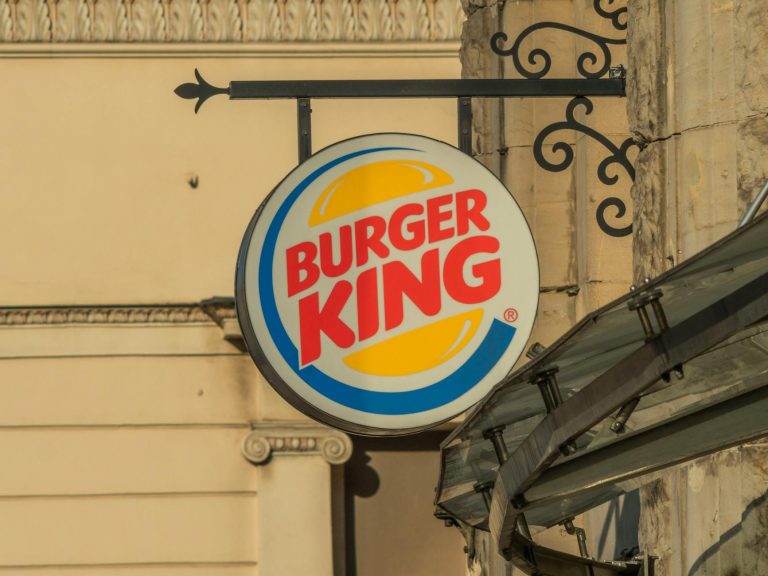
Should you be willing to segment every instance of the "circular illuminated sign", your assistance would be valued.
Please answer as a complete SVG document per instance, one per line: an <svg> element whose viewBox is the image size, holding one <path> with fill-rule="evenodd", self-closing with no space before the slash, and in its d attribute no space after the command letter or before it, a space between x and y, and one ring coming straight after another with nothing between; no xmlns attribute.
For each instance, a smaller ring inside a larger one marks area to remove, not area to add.
<svg viewBox="0 0 768 576"><path fill-rule="evenodd" d="M294 169L270 194L253 217L242 242L237 268L236 289L237 313L248 350L271 385L294 406L314 418L341 429L364 434L401 434L422 430L457 415L481 399L509 371L522 352L533 325L538 301L538 262L531 234L520 208L505 187L484 166L450 145L420 136L403 134L376 134L349 139L322 150Z"/></svg>

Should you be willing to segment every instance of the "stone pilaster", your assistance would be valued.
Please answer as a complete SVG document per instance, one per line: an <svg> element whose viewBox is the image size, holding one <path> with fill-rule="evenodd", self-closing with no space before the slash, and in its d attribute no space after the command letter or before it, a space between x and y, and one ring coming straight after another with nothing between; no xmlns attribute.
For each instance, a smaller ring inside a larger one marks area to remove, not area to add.
<svg viewBox="0 0 768 576"><path fill-rule="evenodd" d="M629 35L628 114L633 135L643 148L636 164L637 176L633 191L635 211L634 266L636 277L656 274L696 253L732 230L768 174L768 57L763 47L768 29L764 3L745 0L705 0L697 3L684 0L636 0L630 3ZM766 442L758 442L713 455L674 469L641 490L640 546L659 557L658 576L742 575L764 573L768 568L768 554L765 544L768 525Z"/></svg>
<svg viewBox="0 0 768 576"><path fill-rule="evenodd" d="M293 423L259 423L253 425L251 432L245 436L241 445L243 456L255 466L259 488L258 524L260 530L258 546L259 570L265 574L309 574L320 576L334 576L333 538L332 465L341 465L348 460L352 452L351 439L344 433L320 425Z"/></svg>

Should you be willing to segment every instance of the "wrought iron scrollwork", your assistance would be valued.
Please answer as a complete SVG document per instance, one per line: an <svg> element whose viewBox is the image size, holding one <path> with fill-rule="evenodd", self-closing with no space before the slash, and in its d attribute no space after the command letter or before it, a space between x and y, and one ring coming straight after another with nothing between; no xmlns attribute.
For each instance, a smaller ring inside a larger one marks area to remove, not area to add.
<svg viewBox="0 0 768 576"><path fill-rule="evenodd" d="M607 10L603 8L601 0L594 0L593 5L595 12L602 17L611 20L613 27L618 30L623 31L627 30L627 16L628 8L625 6L619 7L613 10ZM606 5L613 5L615 0L607 0Z"/></svg>
<svg viewBox="0 0 768 576"><path fill-rule="evenodd" d="M520 51L523 41L536 32L545 29L565 31L589 40L599 48L600 55L588 50L580 54L577 61L577 70L582 77L594 79L604 76L611 67L612 59L610 45L619 45L626 44L626 38L610 38L580 29L573 26L555 22L546 21L533 24L522 31L517 37L511 47L507 49L503 48L504 43L508 40L508 36L503 32L498 32L491 37L491 48L493 52L501 56L512 56L514 66L518 73L528 79L541 79L551 70L552 58L548 52L541 48L533 48L528 54L526 60L532 66L541 66L538 71L525 68L521 60ZM601 0L594 0L593 5L595 12L600 16L611 21L613 27L619 31L626 31L627 27L626 15L628 7L624 6L611 10L603 8ZM613 4L615 0L606 0L609 6ZM602 60L602 65L598 65Z"/></svg>
<svg viewBox="0 0 768 576"><path fill-rule="evenodd" d="M543 48L533 47L523 59L522 46L525 40L540 30L555 30L570 33L590 41L594 46L579 54L576 64L578 74L587 79L597 79L622 67L612 67L611 46L626 44L626 37L611 38L561 23L548 21L531 24L519 34L509 48L503 48L509 38L505 32L498 32L492 36L490 43L492 51L501 56L511 56L516 71L526 79L541 79L551 71L553 57ZM628 151L636 145L630 137L618 146L594 129L576 120L575 112L579 105L583 107L586 115L592 114L593 103L585 97L576 97L567 104L565 121L554 123L544 128L535 139L533 150L536 161L544 169L553 172L563 171L572 164L574 157L573 147L565 141L555 142L551 148L551 154L548 159L544 153L544 141L550 135L561 130L577 130L603 145L610 154L599 163L597 170L598 179L605 185L613 187L619 180L619 173L622 169L634 182L635 170L628 157ZM627 236L632 233L631 216L629 225L617 227L609 224L606 215L614 210L612 221L627 219L627 207L623 200L612 196L601 201L596 210L596 220L601 230L610 236L619 237ZM627 32L627 5L615 6L616 0L593 0L593 9L597 15L610 21L612 28L619 32Z"/></svg>
<svg viewBox="0 0 768 576"><path fill-rule="evenodd" d="M618 146L605 136L594 129L578 121L575 116L577 107L582 106L586 115L590 115L594 108L593 104L587 97L576 97L569 102L566 108L565 120L551 124L542 130L535 139L533 149L534 156L540 167L552 172L559 172L565 170L572 164L574 157L573 145L561 140L551 145L551 152L559 158L546 158L544 150L544 142L551 135L562 130L575 130L593 139L607 149L610 154L599 163L597 171L598 178L604 185L613 186L621 179L617 170L608 170L615 165L622 170L634 181L635 170L628 157L629 150L638 145L629 137ZM626 204L618 197L609 197L600 202L597 208L596 219L601 230L610 236L622 237L632 233L632 223L619 227L612 226L606 219L606 212L612 208L616 209L615 220L627 217Z"/></svg>
<svg viewBox="0 0 768 576"><path fill-rule="evenodd" d="M579 55L577 62L578 73L584 78L595 79L604 76L608 71L612 63L610 45L626 44L626 39L614 39L605 37L565 24L554 22L541 22L530 26L521 33L509 49L504 49L503 44L508 40L508 36L503 32L496 32L491 39L491 45L492 51L501 56L512 56L514 66L518 73L529 79L541 79L551 70L552 58L548 52L541 48L534 48L528 53L527 60L531 66L541 65L539 71L528 69L524 66L520 57L520 49L523 42L526 38L538 30L551 29L566 31L590 40L600 49L600 56L594 52L588 50ZM602 65L598 65L602 60Z"/></svg>

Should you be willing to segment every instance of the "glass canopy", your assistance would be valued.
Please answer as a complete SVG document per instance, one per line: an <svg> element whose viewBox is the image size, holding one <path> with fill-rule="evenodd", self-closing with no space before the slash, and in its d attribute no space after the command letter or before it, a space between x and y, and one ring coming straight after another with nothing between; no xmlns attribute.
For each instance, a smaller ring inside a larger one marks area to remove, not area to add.
<svg viewBox="0 0 768 576"><path fill-rule="evenodd" d="M768 434L768 217L764 215L695 256L584 318L547 350L497 384L442 446L442 464L436 500L440 513L494 534L502 550L519 535L522 517L531 525L548 528L649 480L658 469Z"/></svg>

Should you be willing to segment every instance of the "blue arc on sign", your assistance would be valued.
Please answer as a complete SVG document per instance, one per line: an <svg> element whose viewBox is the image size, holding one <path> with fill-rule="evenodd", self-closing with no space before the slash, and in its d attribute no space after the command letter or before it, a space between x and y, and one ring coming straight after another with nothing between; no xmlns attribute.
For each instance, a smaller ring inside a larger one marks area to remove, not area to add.
<svg viewBox="0 0 768 576"><path fill-rule="evenodd" d="M335 159L318 168L306 177L289 195L277 211L268 229L263 245L258 274L258 282L262 309L267 327L276 346L292 370L315 391L341 405L367 413L383 415L404 415L422 412L443 406L458 398L476 385L497 363L510 344L516 332L516 328L495 319L480 345L465 363L448 376L430 385L415 390L386 392L366 390L343 383L329 376L314 366L300 367L298 350L287 333L278 314L272 281L275 250L279 232L292 206L308 186L328 170L352 158L381 151L402 150L415 151L411 148L381 147L357 151Z"/></svg>

